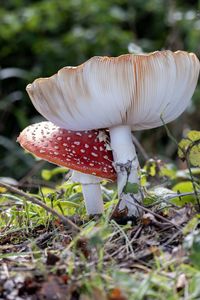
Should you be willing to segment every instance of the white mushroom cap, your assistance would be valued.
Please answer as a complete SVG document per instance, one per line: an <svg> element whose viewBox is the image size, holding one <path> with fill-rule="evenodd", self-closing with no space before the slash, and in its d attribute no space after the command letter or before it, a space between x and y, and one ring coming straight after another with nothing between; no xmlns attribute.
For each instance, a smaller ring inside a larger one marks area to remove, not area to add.
<svg viewBox="0 0 200 300"><path fill-rule="evenodd" d="M182 51L172 52L168 50L166 51L159 51L143 55L137 55L129 54L116 57L94 57L77 67L66 67L62 69L56 74L48 78L41 78L36 80L27 86L27 91L35 107L44 117L60 127L72 130L87 130L99 128L109 128L118 125L128 125L134 130L138 130L152 128L162 125L161 115L165 123L167 123L177 118L187 107L195 89L197 83L200 66L200 63L195 54Z"/></svg>

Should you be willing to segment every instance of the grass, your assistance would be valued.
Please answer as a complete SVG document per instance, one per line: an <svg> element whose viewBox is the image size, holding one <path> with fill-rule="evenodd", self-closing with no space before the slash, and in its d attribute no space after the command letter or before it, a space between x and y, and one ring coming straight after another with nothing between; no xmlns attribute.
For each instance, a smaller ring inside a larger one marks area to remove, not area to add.
<svg viewBox="0 0 200 300"><path fill-rule="evenodd" d="M152 175L145 171L145 185L147 181L151 187L151 180L163 178L163 172L167 173L166 184L167 188L160 193L155 189L150 189L145 200L145 208L143 217L135 223L120 225L111 218L112 209L116 202L116 192L114 186L104 184L103 189L105 204L105 214L100 217L90 218L86 216L80 186L69 181L58 184L59 180L55 180L55 187L49 188L45 187L45 180L53 180L43 169L43 178L44 184L38 191L34 188L28 192L14 190L8 187L1 188L0 201L0 299L55 299L110 300L169 299L200 299L200 262L199 214L196 207L194 190L185 191L178 197L172 193L173 187L178 183L184 186L184 182L188 182L187 170L185 171L186 177L185 181L179 178L179 171L165 165L163 170L160 169ZM44 206L33 203L33 199L41 201ZM58 176L59 171L57 168L52 176ZM197 183L199 174L195 168L195 174ZM180 202L187 194L187 201ZM187 188L193 189L191 185L186 184ZM47 211L46 206L54 211Z"/></svg>

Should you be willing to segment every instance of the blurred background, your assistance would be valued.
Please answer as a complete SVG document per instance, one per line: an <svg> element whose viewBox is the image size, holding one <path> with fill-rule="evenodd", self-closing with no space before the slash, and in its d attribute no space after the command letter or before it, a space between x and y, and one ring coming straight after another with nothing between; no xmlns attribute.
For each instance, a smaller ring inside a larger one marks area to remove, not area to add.
<svg viewBox="0 0 200 300"><path fill-rule="evenodd" d="M1 0L0 11L0 177L7 176L23 181L29 175L39 172L44 163L38 162L30 155L24 155L24 152L16 142L17 137L22 129L32 123L44 120L34 108L25 91L26 85L38 77L46 77L56 72L62 67L68 65L77 65L95 55L117 56L126 53L148 52L165 49L193 51L200 59L200 1L139 0ZM167 136L164 127L153 130L137 133L137 137L148 154L153 157L160 157L167 161L176 161L176 147ZM200 86L198 86L194 95L192 104L184 114L176 121L171 123L169 128L178 141L188 129L200 130Z"/></svg>

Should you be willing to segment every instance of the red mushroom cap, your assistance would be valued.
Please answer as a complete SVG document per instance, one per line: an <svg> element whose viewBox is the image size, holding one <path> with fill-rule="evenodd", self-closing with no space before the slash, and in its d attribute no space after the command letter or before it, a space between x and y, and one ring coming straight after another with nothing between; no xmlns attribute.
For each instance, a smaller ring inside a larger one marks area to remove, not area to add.
<svg viewBox="0 0 200 300"><path fill-rule="evenodd" d="M60 128L49 122L42 122L40 123L34 124L27 127L21 132L17 140L23 148L38 157L60 166L63 166L73 170L111 180L116 180L116 173L112 165L113 161L112 151L106 149L106 141L109 141L109 134L104 130L76 131L72 131ZM100 136L103 136L103 142Z"/></svg>

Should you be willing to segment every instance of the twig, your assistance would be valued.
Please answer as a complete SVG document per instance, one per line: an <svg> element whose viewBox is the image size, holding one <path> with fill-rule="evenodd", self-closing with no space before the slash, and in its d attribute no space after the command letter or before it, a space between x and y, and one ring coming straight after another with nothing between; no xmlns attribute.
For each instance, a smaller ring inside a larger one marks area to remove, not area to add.
<svg viewBox="0 0 200 300"><path fill-rule="evenodd" d="M177 193L177 194L175 193L171 195L166 196L166 199L162 199L155 202L147 206L149 208L151 208L159 204L164 202L165 203L170 204L170 207L179 208L180 208L180 206L173 204L175 203L170 203L169 201L175 198L179 197L181 198L187 196L195 196L195 192L187 192L183 193ZM197 194L200 194L200 190L197 190Z"/></svg>
<svg viewBox="0 0 200 300"><path fill-rule="evenodd" d="M168 223L172 225L174 227L181 231L182 230L178 227L180 226L178 226L172 222L158 214L143 206L137 203L136 204L136 199L133 200L135 200L134 204L131 202L127 200L127 202L131 204L132 205L134 205L139 208L151 214L160 219L166 223Z"/></svg>
<svg viewBox="0 0 200 300"><path fill-rule="evenodd" d="M180 235L180 232L174 232L176 233L172 235L171 238L169 238L166 242L162 244L162 247L164 247L168 245L176 238Z"/></svg>
<svg viewBox="0 0 200 300"><path fill-rule="evenodd" d="M180 149L180 147L176 139L170 131L165 122L161 114L160 118L166 131L168 137L174 142L178 149L179 147Z"/></svg>
<svg viewBox="0 0 200 300"><path fill-rule="evenodd" d="M71 220L64 216L60 214L56 211L50 207L49 208L46 204L32 196L31 196L24 192L18 189L17 188L5 183L1 182L0 181L0 186L2 186L9 190L10 191L15 193L21 196L26 198L29 201L35 204L40 206L53 215L59 218L63 223L63 224L67 225L67 224L71 226L71 227L77 231L80 231L80 228L74 223Z"/></svg>
<svg viewBox="0 0 200 300"><path fill-rule="evenodd" d="M114 225L120 232L124 238L128 246L131 251L132 255L135 255L134 251L131 244L130 245L130 241L128 237L122 228L113 220L111 220L111 224L115 224Z"/></svg>
<svg viewBox="0 0 200 300"><path fill-rule="evenodd" d="M136 137L132 134L132 140L138 150L139 150L143 157L146 162L149 158L149 157L145 150L141 144Z"/></svg>
<svg viewBox="0 0 200 300"><path fill-rule="evenodd" d="M131 244L137 239L138 239L139 236L142 231L143 227L143 225L140 225L136 231L130 242Z"/></svg>

